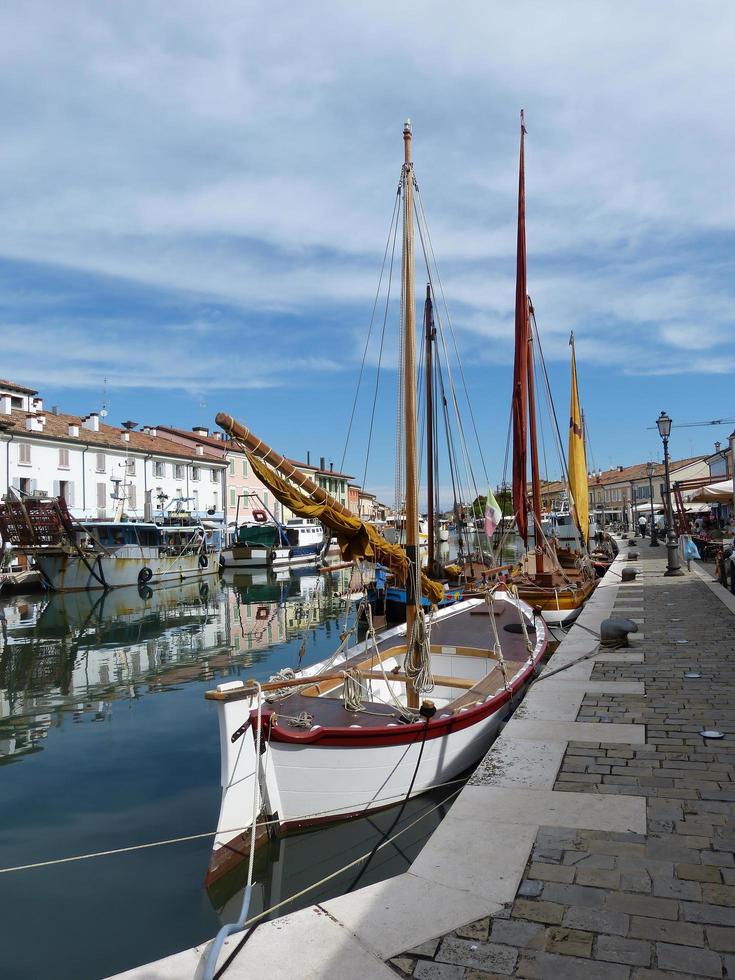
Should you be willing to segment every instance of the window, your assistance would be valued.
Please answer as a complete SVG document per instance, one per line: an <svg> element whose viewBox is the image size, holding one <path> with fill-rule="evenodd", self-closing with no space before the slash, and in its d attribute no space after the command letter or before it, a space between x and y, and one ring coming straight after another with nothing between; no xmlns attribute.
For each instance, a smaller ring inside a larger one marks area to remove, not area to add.
<svg viewBox="0 0 735 980"><path fill-rule="evenodd" d="M199 481L200 477L200 471L199 467L193 466L192 469L192 481Z"/></svg>
<svg viewBox="0 0 735 980"><path fill-rule="evenodd" d="M217 511L218 507L218 496L216 493L213 494L211 510Z"/></svg>
<svg viewBox="0 0 735 980"><path fill-rule="evenodd" d="M174 473L175 479L179 480L183 480L185 477L185 469L184 465L180 464L175 464L174 469Z"/></svg>
<svg viewBox="0 0 735 980"><path fill-rule="evenodd" d="M18 443L18 463L22 465L31 465L31 444L20 442L22 443Z"/></svg>
<svg viewBox="0 0 735 980"><path fill-rule="evenodd" d="M165 477L166 474L165 469L165 464L160 461L154 461L154 476L159 477Z"/></svg>
<svg viewBox="0 0 735 980"><path fill-rule="evenodd" d="M137 499L136 486L134 484L127 486L127 494L128 504L131 510L135 510L137 506Z"/></svg>
<svg viewBox="0 0 735 980"><path fill-rule="evenodd" d="M192 496L193 510L196 512L199 508L199 494L197 489L192 491Z"/></svg>
<svg viewBox="0 0 735 980"><path fill-rule="evenodd" d="M73 506L74 502L73 483L70 481L58 481L58 496L64 499L68 506Z"/></svg>
<svg viewBox="0 0 735 980"><path fill-rule="evenodd" d="M247 459L243 459L242 464L242 473L243 477L247 477L248 475L248 464Z"/></svg>
<svg viewBox="0 0 735 980"><path fill-rule="evenodd" d="M69 458L69 450L66 448L59 448L59 468L68 469L70 465Z"/></svg>
<svg viewBox="0 0 735 980"><path fill-rule="evenodd" d="M210 478L212 483L217 483L218 481L218 473L217 469L213 468L212 468L210 472Z"/></svg>
<svg viewBox="0 0 735 980"><path fill-rule="evenodd" d="M98 452L96 455L96 473L106 473L106 457L104 453Z"/></svg>
<svg viewBox="0 0 735 980"><path fill-rule="evenodd" d="M130 458L126 460L126 474L129 476L135 475L136 471L136 460Z"/></svg>
<svg viewBox="0 0 735 980"><path fill-rule="evenodd" d="M234 477L235 473L235 462L233 458L229 462L229 475Z"/></svg>
<svg viewBox="0 0 735 980"><path fill-rule="evenodd" d="M230 507L236 507L237 503L237 493L235 488L230 488L229 493L229 497Z"/></svg>

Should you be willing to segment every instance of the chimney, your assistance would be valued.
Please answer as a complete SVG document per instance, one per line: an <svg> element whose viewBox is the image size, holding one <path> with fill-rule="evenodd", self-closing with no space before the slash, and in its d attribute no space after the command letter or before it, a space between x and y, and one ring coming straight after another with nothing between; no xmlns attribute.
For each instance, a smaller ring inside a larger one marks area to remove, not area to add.
<svg viewBox="0 0 735 980"><path fill-rule="evenodd" d="M12 400L10 394L2 394L0 397L0 414L10 415L12 412Z"/></svg>
<svg viewBox="0 0 735 980"><path fill-rule="evenodd" d="M37 416L28 414L26 417L25 427L27 431L35 431L39 432L43 430L42 424L40 420Z"/></svg>
<svg viewBox="0 0 735 980"><path fill-rule="evenodd" d="M624 468L624 466L620 465L619 464L617 468L618 472L623 472Z"/></svg>
<svg viewBox="0 0 735 980"><path fill-rule="evenodd" d="M122 427L129 431L135 429L138 423L128 420L121 423Z"/></svg>
<svg viewBox="0 0 735 980"><path fill-rule="evenodd" d="M82 427L90 431L99 432L99 414L96 412L92 412L87 417L82 420Z"/></svg>
<svg viewBox="0 0 735 980"><path fill-rule="evenodd" d="M45 413L42 413L37 415L37 417L41 425L42 430L46 423L46 417Z"/></svg>
<svg viewBox="0 0 735 980"><path fill-rule="evenodd" d="M320 457L320 470L325 471L326 467L326 464L325 457Z"/></svg>
<svg viewBox="0 0 735 980"><path fill-rule="evenodd" d="M156 437L157 435L157 429L154 427L149 427L148 432L148 434L152 437Z"/></svg>
<svg viewBox="0 0 735 980"><path fill-rule="evenodd" d="M311 466L310 465L310 450L307 450L306 459L307 465Z"/></svg>
<svg viewBox="0 0 735 980"><path fill-rule="evenodd" d="M719 453L721 448L721 442L716 440L715 445L715 452Z"/></svg>
<svg viewBox="0 0 735 980"><path fill-rule="evenodd" d="M59 409L57 405L53 405L51 409L51 413L56 416L60 415L59 414Z"/></svg>
<svg viewBox="0 0 735 980"><path fill-rule="evenodd" d="M79 425L74 423L68 423L68 435L75 438L79 437L79 431L80 433Z"/></svg>
<svg viewBox="0 0 735 980"><path fill-rule="evenodd" d="M143 432L141 433L148 435L150 432L150 428L147 426L143 426L141 431Z"/></svg>
<svg viewBox="0 0 735 980"><path fill-rule="evenodd" d="M333 472L333 463L331 460L329 466L330 472Z"/></svg>
<svg viewBox="0 0 735 980"><path fill-rule="evenodd" d="M43 410L43 399L39 397L35 397L37 398L33 398L33 407L34 411L39 412Z"/></svg>
<svg viewBox="0 0 735 980"><path fill-rule="evenodd" d="M124 431L121 433L121 437L122 441L129 442L130 440L130 432L128 431Z"/></svg>
<svg viewBox="0 0 735 980"><path fill-rule="evenodd" d="M192 428L193 432L198 435L204 437L208 437L209 431L207 427L201 426L196 426Z"/></svg>
<svg viewBox="0 0 735 980"><path fill-rule="evenodd" d="M204 454L204 447L201 445L197 445L196 448L196 455L199 456L203 456Z"/></svg>

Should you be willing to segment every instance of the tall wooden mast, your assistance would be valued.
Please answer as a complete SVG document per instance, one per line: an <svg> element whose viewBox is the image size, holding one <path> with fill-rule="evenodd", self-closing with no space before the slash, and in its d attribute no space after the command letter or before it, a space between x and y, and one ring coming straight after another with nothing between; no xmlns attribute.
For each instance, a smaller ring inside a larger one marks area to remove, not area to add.
<svg viewBox="0 0 735 980"><path fill-rule="evenodd" d="M403 201L402 315L404 328L403 346L404 350L403 367L405 438L406 534L406 553L409 560L410 570L407 580L406 609L407 635L407 655L411 663L418 663L418 651L413 640L414 625L421 600L421 590L419 546L417 420L415 325L414 251L413 186L414 178L411 151L412 130L410 120L406 120L403 131L404 147L404 162L401 178ZM408 684L407 691L409 708L417 706L418 696L413 684Z"/></svg>
<svg viewBox="0 0 735 980"><path fill-rule="evenodd" d="M425 344L425 370L427 454L427 492L428 504L427 513L429 533L428 540L428 570L430 575L435 574L437 533L436 528L434 474L434 387L433 364L433 346L436 334L434 324L431 294L431 285L427 282L424 312Z"/></svg>

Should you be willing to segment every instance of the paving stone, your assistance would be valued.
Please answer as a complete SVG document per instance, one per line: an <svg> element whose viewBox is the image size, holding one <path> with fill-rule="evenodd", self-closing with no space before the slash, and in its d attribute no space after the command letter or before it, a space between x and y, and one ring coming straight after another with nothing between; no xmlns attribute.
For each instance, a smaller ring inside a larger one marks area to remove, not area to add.
<svg viewBox="0 0 735 980"><path fill-rule="evenodd" d="M406 951L406 955L415 956L434 957L439 946L441 940L437 938L422 943L415 947ZM487 938L487 931L484 937L476 937L479 938ZM467 936L466 938L477 938ZM456 930L458 934L461 930Z"/></svg>
<svg viewBox="0 0 735 980"><path fill-rule="evenodd" d="M721 880L721 872L716 868L708 865L680 863L676 865L676 872L679 879L706 882L719 883Z"/></svg>
<svg viewBox="0 0 735 980"><path fill-rule="evenodd" d="M705 941L704 930L701 925L676 921L676 922L635 916L630 921L628 935L633 938L656 940L690 946L703 946Z"/></svg>
<svg viewBox="0 0 735 980"><path fill-rule="evenodd" d="M524 919L556 925L561 924L564 912L564 906L550 901L536 901L520 899L513 904L513 916Z"/></svg>
<svg viewBox="0 0 735 980"><path fill-rule="evenodd" d="M625 871L621 873L620 882L620 888L624 891L630 891L640 893L650 893L652 888L652 883L649 874L644 870L640 871Z"/></svg>
<svg viewBox="0 0 735 980"><path fill-rule="evenodd" d="M652 958L652 945L648 942L632 939L625 939L619 936L607 935L599 935L595 947L595 958L608 961L639 966L649 966Z"/></svg>
<svg viewBox="0 0 735 980"><path fill-rule="evenodd" d="M626 935L629 927L629 917L621 913L585 908L571 907L564 912L563 925L584 930L597 931L622 935Z"/></svg>
<svg viewBox="0 0 735 980"><path fill-rule="evenodd" d="M518 951L512 947L489 942L482 943L450 937L443 940L436 957L437 962L453 964L464 967L471 967L487 971L492 971L508 974L512 973L518 957Z"/></svg>
<svg viewBox="0 0 735 980"><path fill-rule="evenodd" d="M414 970L413 977L419 980L463 980L465 973L464 967L460 965L454 965L429 961L419 961Z"/></svg>
<svg viewBox="0 0 735 980"><path fill-rule="evenodd" d="M545 930L543 926L539 924L515 919L507 920L500 920L494 919L492 924L491 939L494 943L516 946L542 949L544 944Z"/></svg>
<svg viewBox="0 0 735 980"><path fill-rule="evenodd" d="M722 977L722 959L717 953L713 951L663 943L656 943L656 950L658 966L665 970L686 971L701 977Z"/></svg>
<svg viewBox="0 0 735 980"><path fill-rule="evenodd" d="M545 885L544 898L550 901L562 903L562 904L594 908L602 908L606 897L604 892L596 888L550 882Z"/></svg>
<svg viewBox="0 0 735 980"><path fill-rule="evenodd" d="M549 952L577 956L591 956L593 940L593 933L573 929L561 926L563 927L554 927L546 930L544 948Z"/></svg>
<svg viewBox="0 0 735 980"><path fill-rule="evenodd" d="M701 886L703 901L711 904L731 907L735 907L735 887L719 884L712 884L706 883Z"/></svg>
<svg viewBox="0 0 735 980"><path fill-rule="evenodd" d="M517 891L517 895L528 898L535 898L540 896L544 890L544 883L541 881L530 879L524 879L521 883Z"/></svg>
<svg viewBox="0 0 735 980"><path fill-rule="evenodd" d="M538 980L589 980L628 980L629 968L625 966L586 959L539 951L524 951L518 965L516 976L524 978L538 978Z"/></svg>
<svg viewBox="0 0 735 980"><path fill-rule="evenodd" d="M455 935L461 938L484 941L488 939L491 923L490 917L486 917L481 919L477 920L455 930ZM440 940L433 940L428 944L421 944L425 947L435 943L433 952L424 955L434 956ZM421 947L417 947L413 952L418 952Z"/></svg>
<svg viewBox="0 0 735 980"><path fill-rule="evenodd" d="M679 917L677 903L672 900L641 895L636 895L624 893L610 893L605 896L605 907L612 911L618 911L633 915L675 920Z"/></svg>
<svg viewBox="0 0 735 980"><path fill-rule="evenodd" d="M562 865L551 864L547 864L539 862L533 862L530 866L528 873L529 878L537 879L543 881L555 881L563 883L572 883L575 873L574 867L566 867Z"/></svg>
<svg viewBox="0 0 735 980"><path fill-rule="evenodd" d="M404 956L393 957L388 962L398 970L401 975L408 976L412 975L416 960L404 955Z"/></svg>
<svg viewBox="0 0 735 980"><path fill-rule="evenodd" d="M604 870L582 867L577 870L575 882L579 885L611 889L616 889L620 887L620 872L612 870Z"/></svg>
<svg viewBox="0 0 735 980"><path fill-rule="evenodd" d="M731 926L735 924L735 910L727 907L702 903L681 902L682 917L688 922Z"/></svg>
<svg viewBox="0 0 735 980"><path fill-rule="evenodd" d="M712 926L707 926L705 930L708 944L713 949L722 952L730 953L735 952L735 928Z"/></svg>
<svg viewBox="0 0 735 980"><path fill-rule="evenodd" d="M680 880L676 878L655 876L652 880L652 892L654 896L664 898L669 898L699 901L702 899L702 887L699 882L693 881Z"/></svg>

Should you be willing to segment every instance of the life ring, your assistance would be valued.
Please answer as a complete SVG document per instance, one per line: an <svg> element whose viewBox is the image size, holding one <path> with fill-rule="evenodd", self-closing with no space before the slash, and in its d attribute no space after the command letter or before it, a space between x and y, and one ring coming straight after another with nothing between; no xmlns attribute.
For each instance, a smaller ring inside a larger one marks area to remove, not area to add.
<svg viewBox="0 0 735 980"><path fill-rule="evenodd" d="M269 611L267 606L259 606L256 611L256 620L263 620L267 619L269 615Z"/></svg>
<svg viewBox="0 0 735 980"><path fill-rule="evenodd" d="M266 513L263 509L258 509L253 511L252 516L254 521L258 523L263 523L267 522L268 518Z"/></svg>
<svg viewBox="0 0 735 980"><path fill-rule="evenodd" d="M200 554L198 561L200 568L204 569L208 566L209 562L208 556L205 554Z"/></svg>
<svg viewBox="0 0 735 980"><path fill-rule="evenodd" d="M152 568L145 566L138 572L138 584L143 585L150 581L153 576Z"/></svg>

